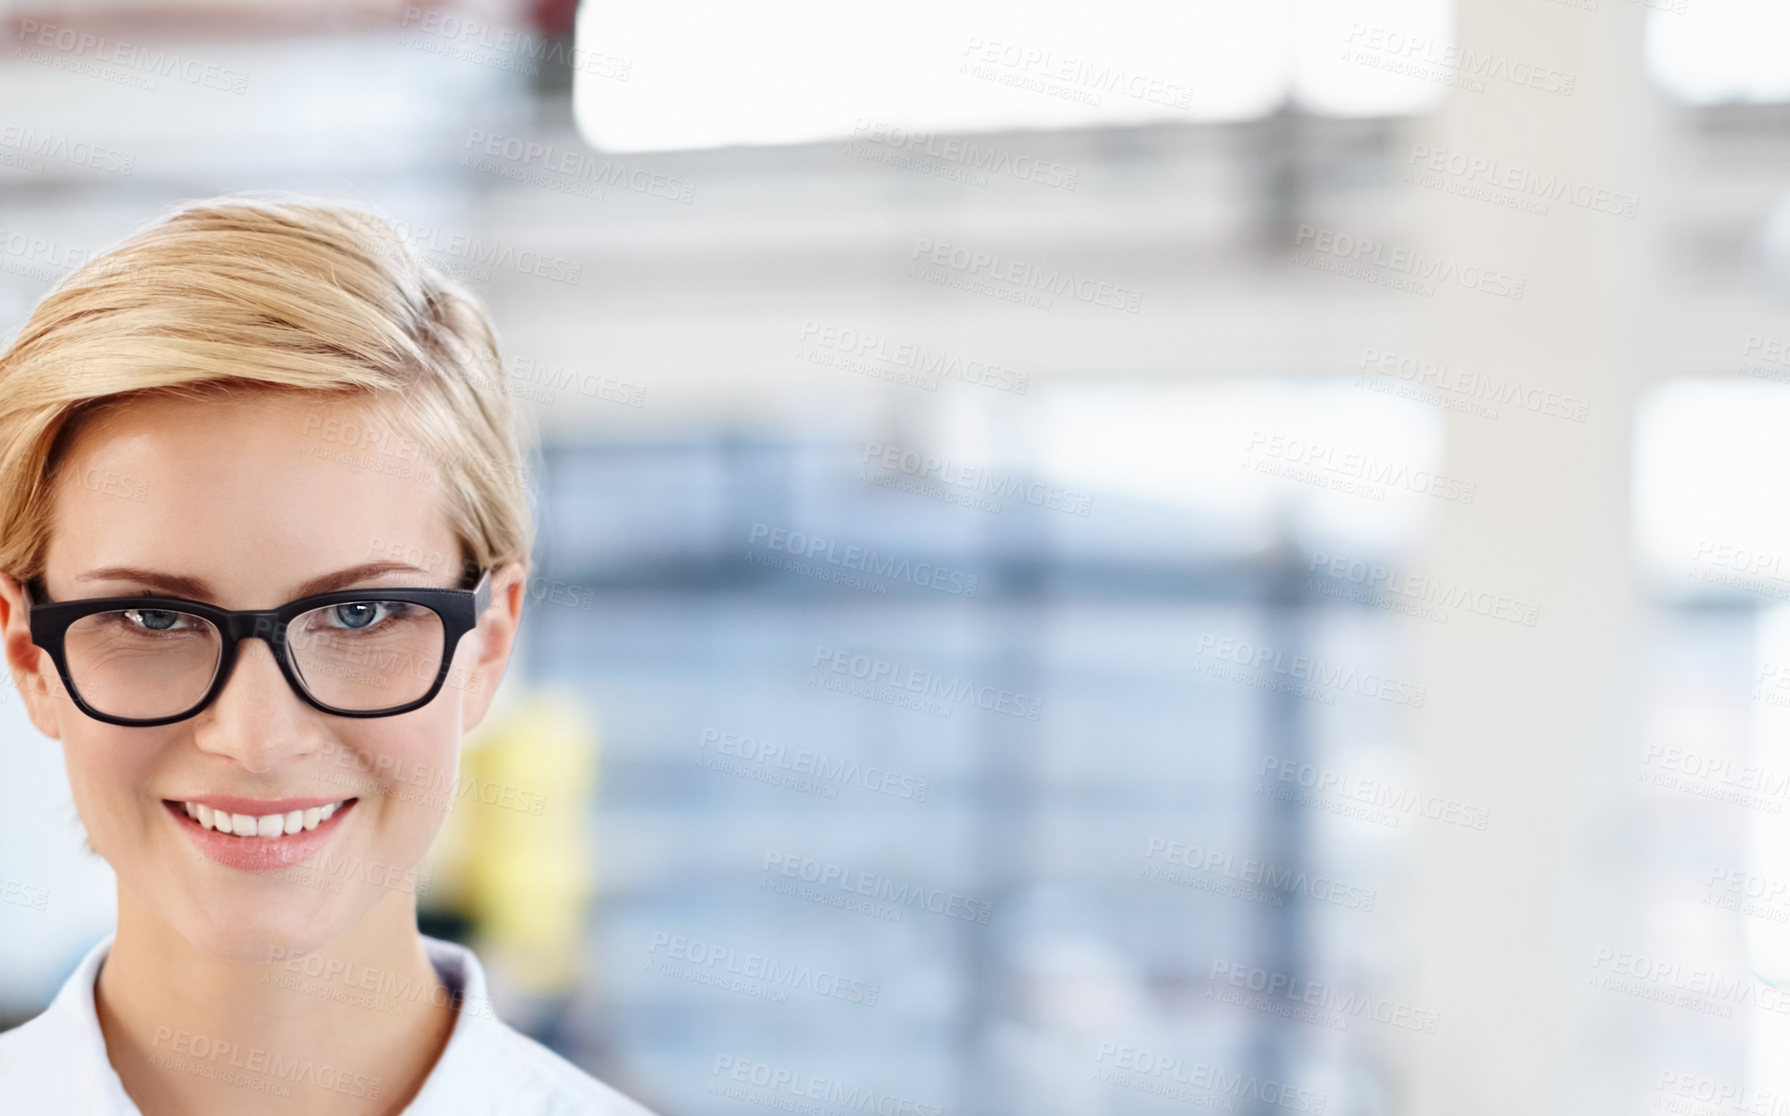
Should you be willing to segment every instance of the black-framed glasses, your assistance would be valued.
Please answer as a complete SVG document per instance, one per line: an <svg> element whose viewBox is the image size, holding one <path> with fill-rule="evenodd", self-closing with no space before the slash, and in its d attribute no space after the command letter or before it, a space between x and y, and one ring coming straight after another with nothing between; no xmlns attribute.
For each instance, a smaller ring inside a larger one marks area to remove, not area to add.
<svg viewBox="0 0 1790 1116"><path fill-rule="evenodd" d="M52 602L38 578L27 584L28 619L33 642L49 654L70 697L85 714L103 722L130 727L160 726L194 717L217 698L230 676L243 640L260 638L269 644L289 685L312 707L337 717L370 718L401 714L427 705L441 691L459 641L491 604L490 570L483 570L474 588L394 588L352 589L305 597L271 610L226 610L196 601L150 595Z"/></svg>

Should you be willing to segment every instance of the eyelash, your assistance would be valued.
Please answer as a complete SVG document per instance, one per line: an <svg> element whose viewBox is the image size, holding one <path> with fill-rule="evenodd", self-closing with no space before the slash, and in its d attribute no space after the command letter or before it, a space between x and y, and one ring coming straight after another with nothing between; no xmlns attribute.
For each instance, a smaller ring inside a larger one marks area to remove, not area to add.
<svg viewBox="0 0 1790 1116"><path fill-rule="evenodd" d="M382 610L375 621L359 628L343 627L331 630L355 632L367 632L389 626L394 622L415 617L419 611L427 611L406 602L396 602L369 599L365 600L340 602L335 605L323 606L327 614L337 608L356 604L371 605Z"/></svg>
<svg viewBox="0 0 1790 1116"><path fill-rule="evenodd" d="M409 602L385 601L374 598L366 598L319 606L328 615L328 611L351 605L370 605L379 610L374 621L359 628L330 626L335 630L359 632L371 631L396 621L413 618L421 609ZM131 614L162 612L186 619L192 619L191 615L175 607L154 608L146 606L151 602L170 600L146 593L139 595L146 605L107 614L119 618L135 632L153 635L174 635L195 630L190 626L185 628L155 629L142 626L140 622L124 619Z"/></svg>
<svg viewBox="0 0 1790 1116"><path fill-rule="evenodd" d="M128 619L132 613L140 615L146 612L168 612L185 619L192 619L178 610L170 609L136 608L107 614L118 618L119 622L127 626L133 633L157 636L173 636L192 632L197 630L190 625L184 628L155 629L142 626L140 621Z"/></svg>

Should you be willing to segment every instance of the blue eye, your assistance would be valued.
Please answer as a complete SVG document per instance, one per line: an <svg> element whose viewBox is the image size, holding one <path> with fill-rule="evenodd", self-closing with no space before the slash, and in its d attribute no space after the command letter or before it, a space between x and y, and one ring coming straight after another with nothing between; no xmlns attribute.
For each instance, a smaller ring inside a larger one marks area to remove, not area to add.
<svg viewBox="0 0 1790 1116"><path fill-rule="evenodd" d="M351 629L361 629L371 626L377 619L376 611L384 606L378 602L358 601L337 605L334 609L336 618L342 622L342 626Z"/></svg>
<svg viewBox="0 0 1790 1116"><path fill-rule="evenodd" d="M144 630L160 632L173 630L183 614L165 610L134 609L126 611L124 615Z"/></svg>

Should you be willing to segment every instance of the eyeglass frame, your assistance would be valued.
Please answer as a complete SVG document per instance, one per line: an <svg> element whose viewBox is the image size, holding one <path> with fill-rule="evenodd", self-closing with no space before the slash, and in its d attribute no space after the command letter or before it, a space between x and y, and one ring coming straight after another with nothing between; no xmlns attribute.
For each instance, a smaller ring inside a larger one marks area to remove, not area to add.
<svg viewBox="0 0 1790 1116"><path fill-rule="evenodd" d="M157 727L191 719L210 706L228 683L244 640L259 639L267 643L291 689L307 704L328 715L363 719L393 716L419 709L434 700L444 685L460 640L477 627L478 620L491 605L491 570L485 568L473 589L380 587L342 590L300 598L270 610L231 610L181 598L151 595L51 601L38 578L28 581L24 601L33 643L49 654L70 698L82 712L96 720L124 727ZM414 604L428 608L440 618L443 629L442 662L426 695L402 705L374 711L341 710L322 703L307 691L292 661L286 635L289 624L300 615L329 605L368 601ZM122 718L99 712L81 696L65 658L66 631L78 620L97 613L130 609L183 612L210 622L222 639L214 679L207 693L187 711L163 718Z"/></svg>

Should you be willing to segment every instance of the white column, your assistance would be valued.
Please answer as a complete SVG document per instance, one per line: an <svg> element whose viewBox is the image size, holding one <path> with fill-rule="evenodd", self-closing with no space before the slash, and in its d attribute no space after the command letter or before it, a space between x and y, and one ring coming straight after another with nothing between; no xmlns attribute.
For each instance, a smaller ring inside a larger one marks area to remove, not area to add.
<svg viewBox="0 0 1790 1116"><path fill-rule="evenodd" d="M1642 4L1605 0L1593 11L1536 0L1454 0L1462 79L1484 64L1483 91L1456 89L1424 131L1426 144L1524 172L1640 197L1637 216L1626 219L1577 204L1578 192L1549 201L1545 217L1416 185L1407 188L1423 246L1461 268L1490 268L1526 280L1521 301L1444 283L1429 314L1426 355L1473 373L1590 401L1583 424L1503 404L1497 421L1449 413L1446 472L1480 482L1472 504L1447 504L1409 567L1416 573L1539 604L1539 623L1529 627L1455 610L1447 623L1408 622L1430 697L1414 725L1421 788L1490 808L1486 831L1432 827L1416 839L1408 999L1443 1016L1436 1036L1414 1035L1399 1044L1401 1112L1461 1116L1592 1112L1619 1101L1617 1094L1592 1095L1591 961L1620 913L1621 894L1604 872L1611 857L1597 830L1625 774L1632 776L1625 719L1633 705L1639 605L1628 576L1630 443L1634 400L1652 376L1659 300L1656 229L1668 199L1653 155L1661 113L1644 75ZM1519 84L1532 67L1549 67L1573 78L1571 96Z"/></svg>

